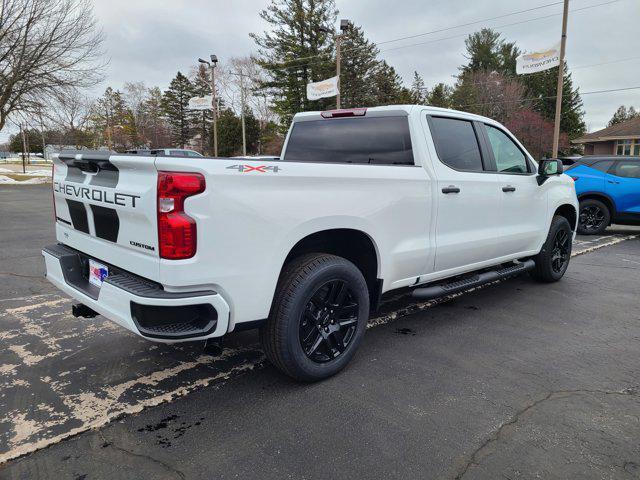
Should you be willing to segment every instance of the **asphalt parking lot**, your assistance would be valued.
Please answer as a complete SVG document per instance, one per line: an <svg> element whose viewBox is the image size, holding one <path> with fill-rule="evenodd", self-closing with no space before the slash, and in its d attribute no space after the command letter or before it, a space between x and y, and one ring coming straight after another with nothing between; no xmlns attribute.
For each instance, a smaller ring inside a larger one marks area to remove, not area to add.
<svg viewBox="0 0 640 480"><path fill-rule="evenodd" d="M221 355L213 355L200 344L171 346L149 343L99 317L79 320L70 315L71 301L43 280L40 247L54 242L50 186L0 187L0 265L0 479L192 478L640 478L640 236L640 228L611 228L603 238L577 238L574 257L563 282L543 286L524 276L438 302L415 305L402 296L390 297L375 319L354 362L342 374L316 385L295 384L264 362L253 331L230 336Z"/></svg>

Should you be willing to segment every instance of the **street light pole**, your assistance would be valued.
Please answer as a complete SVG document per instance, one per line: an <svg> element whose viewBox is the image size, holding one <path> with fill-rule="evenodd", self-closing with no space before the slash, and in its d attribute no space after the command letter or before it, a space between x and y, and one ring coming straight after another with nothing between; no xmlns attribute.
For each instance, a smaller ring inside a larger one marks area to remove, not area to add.
<svg viewBox="0 0 640 480"><path fill-rule="evenodd" d="M217 128L218 107L216 95L215 74L215 70L218 60L216 55L210 55L211 62L205 60L201 58L198 59L199 62L206 65L210 68L211 76L210 85L211 83L212 99L213 123L213 133L214 153L214 157L218 156ZM204 119L204 112L203 117Z"/></svg>
<svg viewBox="0 0 640 480"><path fill-rule="evenodd" d="M213 115L213 126L214 148L214 156L217 158L218 154L217 122L218 112L216 95L215 74L215 70L218 60L215 55L210 55L211 63L211 85L212 93Z"/></svg>
<svg viewBox="0 0 640 480"><path fill-rule="evenodd" d="M562 32L560 54L560 60L558 73L556 99L553 142L552 158L557 158L558 154L561 114L563 87L564 61L566 42L566 37L568 13L569 0L564 0L563 16L562 23Z"/></svg>
<svg viewBox="0 0 640 480"><path fill-rule="evenodd" d="M336 106L337 110L341 108L340 87L341 87L340 83L341 67L341 43L342 35L340 34L335 37L336 45L336 67L337 85Z"/></svg>
<svg viewBox="0 0 640 480"><path fill-rule="evenodd" d="M337 34L333 33L333 29L330 29L326 27L321 27L320 31L327 33L332 33L334 37L336 46L336 73L337 83L336 106L337 110L341 108L341 101L340 88L341 84L340 80L341 74L341 42L347 31L350 27L350 22L346 19L341 19L340 24L340 29L341 33Z"/></svg>

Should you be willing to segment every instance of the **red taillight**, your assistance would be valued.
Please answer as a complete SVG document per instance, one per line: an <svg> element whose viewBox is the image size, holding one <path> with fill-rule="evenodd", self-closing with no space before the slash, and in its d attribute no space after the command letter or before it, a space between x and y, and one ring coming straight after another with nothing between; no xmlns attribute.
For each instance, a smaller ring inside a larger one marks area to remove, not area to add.
<svg viewBox="0 0 640 480"><path fill-rule="evenodd" d="M184 259L193 257L196 253L197 243L197 228L195 220L187 215L184 211L184 202L187 197L202 193L205 189L205 180L202 174L196 173L174 172L158 172L157 197L158 233L160 257L167 259Z"/></svg>
<svg viewBox="0 0 640 480"><path fill-rule="evenodd" d="M574 182L579 180L579 177L577 177L571 176L571 177Z"/></svg>
<svg viewBox="0 0 640 480"><path fill-rule="evenodd" d="M354 108L352 109L348 109L330 110L321 112L321 116L324 118L335 118L357 116L363 116L366 114L367 108Z"/></svg>

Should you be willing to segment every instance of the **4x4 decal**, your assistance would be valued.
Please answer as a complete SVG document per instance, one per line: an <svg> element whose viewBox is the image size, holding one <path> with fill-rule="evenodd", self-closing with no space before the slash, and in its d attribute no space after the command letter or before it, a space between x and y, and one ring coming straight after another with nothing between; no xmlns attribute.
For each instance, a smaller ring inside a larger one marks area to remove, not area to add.
<svg viewBox="0 0 640 480"><path fill-rule="evenodd" d="M282 168L278 166L265 165L255 166L243 164L238 164L236 165L229 166L225 169L236 169L240 173L248 173L254 171L261 173L265 173L269 172L276 173Z"/></svg>

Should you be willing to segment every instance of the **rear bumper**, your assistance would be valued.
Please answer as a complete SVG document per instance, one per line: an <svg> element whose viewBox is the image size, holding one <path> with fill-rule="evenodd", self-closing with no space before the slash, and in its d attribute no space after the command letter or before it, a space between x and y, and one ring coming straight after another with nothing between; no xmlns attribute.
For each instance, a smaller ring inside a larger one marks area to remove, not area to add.
<svg viewBox="0 0 640 480"><path fill-rule="evenodd" d="M157 284L114 267L110 267L110 275L99 288L89 283L86 270L87 255L61 244L45 247L42 252L45 263L47 279L65 293L114 322L147 339L167 343L198 340L222 336L227 332L229 323L229 305L217 292L210 290L174 293L165 291Z"/></svg>

